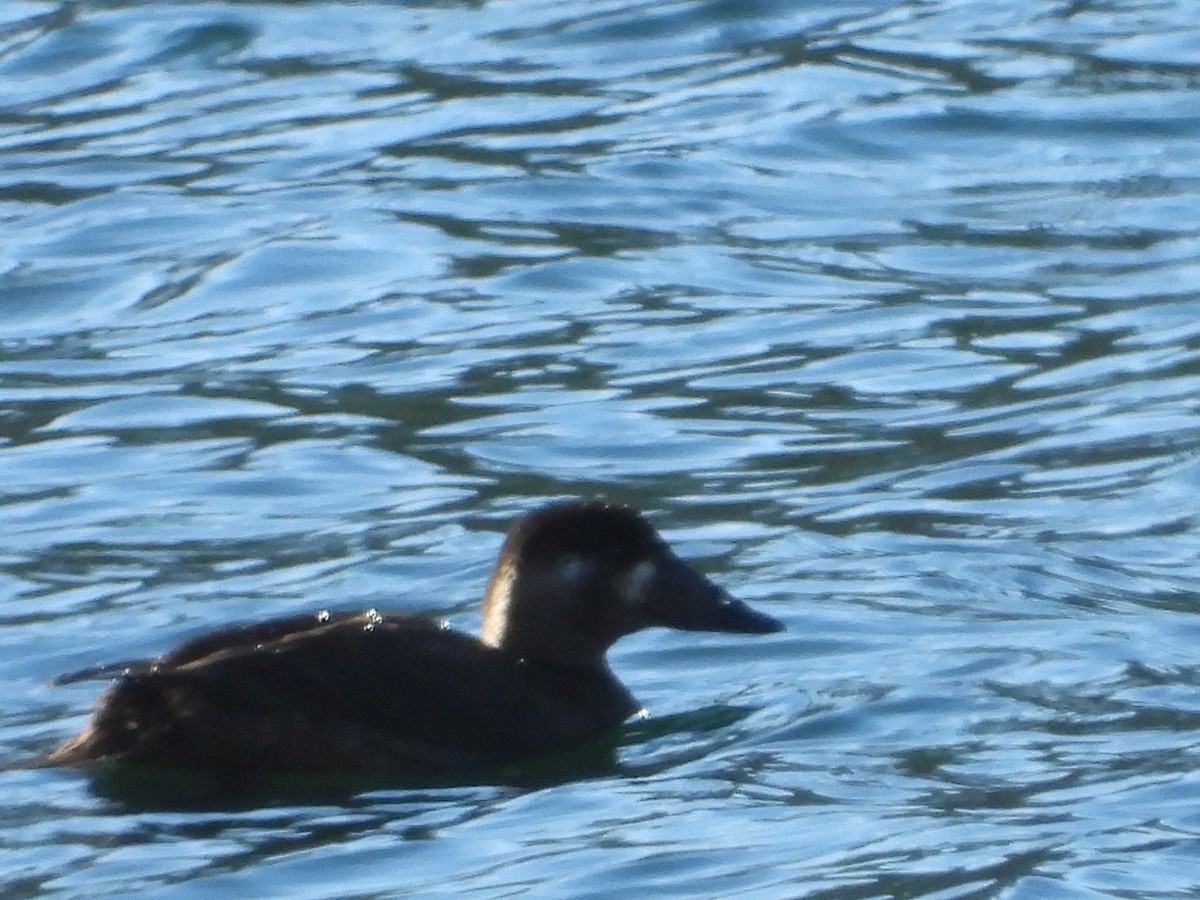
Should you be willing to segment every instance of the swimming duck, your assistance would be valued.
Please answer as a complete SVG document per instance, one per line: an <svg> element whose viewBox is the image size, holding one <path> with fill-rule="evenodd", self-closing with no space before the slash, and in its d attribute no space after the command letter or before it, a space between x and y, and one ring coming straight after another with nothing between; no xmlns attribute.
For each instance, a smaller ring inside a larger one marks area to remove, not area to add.
<svg viewBox="0 0 1200 900"><path fill-rule="evenodd" d="M616 728L639 708L632 696L609 669L604 654L618 638L649 626L756 634L780 631L782 623L734 599L676 556L643 516L631 509L596 501L549 504L514 521L483 598L483 634L479 640L418 616L368 612L303 615L226 628L194 638L156 659L94 669L61 678L59 683L118 674L83 731L48 754L45 764L78 765L107 761L218 771L360 771L443 774L490 770L582 744Z"/></svg>

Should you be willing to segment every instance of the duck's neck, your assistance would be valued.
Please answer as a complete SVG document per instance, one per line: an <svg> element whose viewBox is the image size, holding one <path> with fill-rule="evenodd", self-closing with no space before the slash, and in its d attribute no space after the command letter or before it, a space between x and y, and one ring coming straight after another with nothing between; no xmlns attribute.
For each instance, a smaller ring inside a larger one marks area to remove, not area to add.
<svg viewBox="0 0 1200 900"><path fill-rule="evenodd" d="M574 624L570 615L555 598L557 594L527 577L518 582L516 567L505 561L494 572L485 595L481 642L508 655L531 662L607 672L605 656L608 648L617 635L607 635L590 628L584 628Z"/></svg>
<svg viewBox="0 0 1200 900"><path fill-rule="evenodd" d="M516 582L516 567L509 561L503 560L493 573L485 592L483 604L483 623L481 641L485 645L498 649L506 649L506 644L510 636L510 617L514 587Z"/></svg>

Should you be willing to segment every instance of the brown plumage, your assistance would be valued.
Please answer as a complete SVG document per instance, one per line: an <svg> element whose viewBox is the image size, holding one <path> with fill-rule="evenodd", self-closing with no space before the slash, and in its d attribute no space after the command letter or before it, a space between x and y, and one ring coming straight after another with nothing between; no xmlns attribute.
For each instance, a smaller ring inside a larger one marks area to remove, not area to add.
<svg viewBox="0 0 1200 900"><path fill-rule="evenodd" d="M510 530L485 597L482 641L417 617L374 612L299 616L228 628L192 639L156 660L121 665L118 679L102 696L88 727L45 757L46 764L76 765L108 760L215 771L366 771L441 774L483 771L581 744L619 726L638 706L607 666L604 653L621 636L651 625L764 634L783 626L734 600L674 555L645 519L631 509L595 502L554 503L519 519ZM108 667L66 677L59 682L116 674Z"/></svg>

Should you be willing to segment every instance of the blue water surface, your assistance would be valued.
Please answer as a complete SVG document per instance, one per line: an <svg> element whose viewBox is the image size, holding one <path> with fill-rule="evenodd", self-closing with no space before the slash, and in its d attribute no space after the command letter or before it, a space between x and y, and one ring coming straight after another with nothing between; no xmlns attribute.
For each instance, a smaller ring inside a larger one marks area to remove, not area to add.
<svg viewBox="0 0 1200 900"><path fill-rule="evenodd" d="M61 672L160 653L186 637L233 622L327 608L426 611L469 631L506 523L552 497L602 495L644 509L684 557L789 628L771 637L646 632L619 643L609 660L649 712L624 728L613 767L511 784L375 785L193 806L130 802L75 771L0 771L0 896L18 898L384 897L1181 898L1200 894L1200 414L1200 19L1185 0L844 0L554 0L451 2L179 2L6 0L0 21L0 761L42 754L81 727L101 685L46 686Z"/></svg>

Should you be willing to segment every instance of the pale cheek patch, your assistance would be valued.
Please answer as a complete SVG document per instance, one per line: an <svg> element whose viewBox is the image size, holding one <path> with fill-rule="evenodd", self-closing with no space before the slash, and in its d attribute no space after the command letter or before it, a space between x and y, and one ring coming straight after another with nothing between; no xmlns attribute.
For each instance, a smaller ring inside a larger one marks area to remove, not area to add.
<svg viewBox="0 0 1200 900"><path fill-rule="evenodd" d="M579 556L570 556L559 565L558 574L561 579L569 583L577 584L590 574L590 564Z"/></svg>
<svg viewBox="0 0 1200 900"><path fill-rule="evenodd" d="M640 606L645 602L647 589L657 574L657 566L653 561L644 560L630 569L623 578L619 591L619 595L623 602L630 606Z"/></svg>

